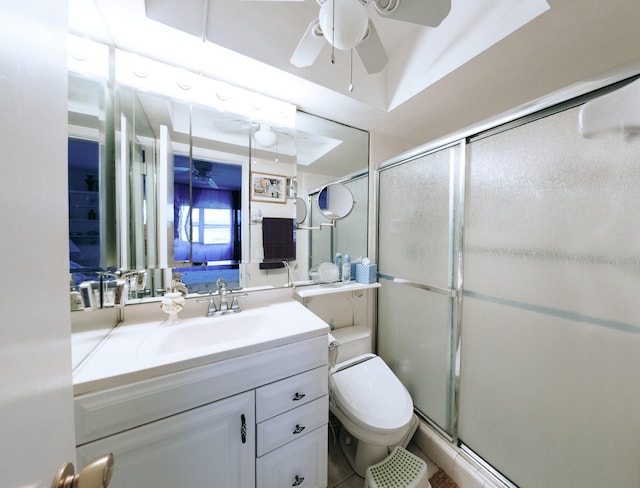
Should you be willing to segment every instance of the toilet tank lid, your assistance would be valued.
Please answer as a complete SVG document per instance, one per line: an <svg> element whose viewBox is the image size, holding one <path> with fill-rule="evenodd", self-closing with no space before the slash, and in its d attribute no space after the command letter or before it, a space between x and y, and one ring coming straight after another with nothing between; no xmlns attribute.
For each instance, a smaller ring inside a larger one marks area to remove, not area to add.
<svg viewBox="0 0 640 488"><path fill-rule="evenodd" d="M413 410L413 403L407 390L382 359L374 355L365 355L361 357L372 356L367 360L360 362L353 366L336 370L331 376L330 380L334 397L339 408L354 421L371 430L383 431L394 430L404 427L412 418Z"/></svg>

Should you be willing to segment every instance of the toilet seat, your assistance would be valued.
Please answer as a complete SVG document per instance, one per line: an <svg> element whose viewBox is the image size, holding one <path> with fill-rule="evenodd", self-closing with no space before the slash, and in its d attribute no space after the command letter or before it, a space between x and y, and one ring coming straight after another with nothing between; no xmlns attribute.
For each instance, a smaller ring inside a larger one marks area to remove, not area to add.
<svg viewBox="0 0 640 488"><path fill-rule="evenodd" d="M334 369L329 379L334 401L343 414L355 423L366 429L374 432L385 433L402 429L411 421L413 414L413 403L408 391L381 358L373 354L365 354L339 364Z"/></svg>

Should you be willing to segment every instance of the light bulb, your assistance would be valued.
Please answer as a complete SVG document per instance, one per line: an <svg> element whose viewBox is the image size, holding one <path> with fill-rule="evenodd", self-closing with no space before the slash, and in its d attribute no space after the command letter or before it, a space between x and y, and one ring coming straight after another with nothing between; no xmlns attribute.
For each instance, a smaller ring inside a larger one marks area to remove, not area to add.
<svg viewBox="0 0 640 488"><path fill-rule="evenodd" d="M255 132L254 137L259 144L264 147L271 147L276 144L277 140L277 136L275 132L269 127L265 129L261 127Z"/></svg>
<svg viewBox="0 0 640 488"><path fill-rule="evenodd" d="M337 49L346 50L354 48L363 38L367 32L368 24L368 16L364 5L358 0L325 0L320 9L319 18L320 26L325 39Z"/></svg>

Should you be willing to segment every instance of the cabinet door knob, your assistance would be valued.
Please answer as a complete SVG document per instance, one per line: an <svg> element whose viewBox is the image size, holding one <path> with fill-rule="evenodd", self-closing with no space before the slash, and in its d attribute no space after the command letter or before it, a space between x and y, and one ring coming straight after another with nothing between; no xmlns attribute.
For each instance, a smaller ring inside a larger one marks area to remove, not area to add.
<svg viewBox="0 0 640 488"><path fill-rule="evenodd" d="M302 399L307 395L303 393L300 393L296 392L292 399L292 401L298 401Z"/></svg>
<svg viewBox="0 0 640 488"><path fill-rule="evenodd" d="M295 435L301 433L306 427L302 425L298 424L296 424L294 431L293 429L293 434Z"/></svg>
<svg viewBox="0 0 640 488"><path fill-rule="evenodd" d="M292 485L292 487L295 487L301 485L304 481L305 478L301 476L297 475L296 474L294 481Z"/></svg>

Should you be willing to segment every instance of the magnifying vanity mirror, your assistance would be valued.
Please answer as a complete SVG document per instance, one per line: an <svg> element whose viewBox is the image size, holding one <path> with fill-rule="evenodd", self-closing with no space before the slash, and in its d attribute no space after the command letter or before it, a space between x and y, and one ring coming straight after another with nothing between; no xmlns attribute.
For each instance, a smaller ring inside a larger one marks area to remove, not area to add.
<svg viewBox="0 0 640 488"><path fill-rule="evenodd" d="M306 203L301 198L296 202L297 206L297 216L300 217L297 228L301 230L321 230L326 227L335 228L337 220L345 218L352 210L355 202L352 194L348 187L340 183L332 183L325 186L318 191L316 200L316 204L321 214L331 222L320 222L317 227L309 226L301 226L300 224L306 219L307 211Z"/></svg>
<svg viewBox="0 0 640 488"><path fill-rule="evenodd" d="M305 222L308 214L307 207L305 200L299 197L296 200L296 222L299 226Z"/></svg>
<svg viewBox="0 0 640 488"><path fill-rule="evenodd" d="M319 192L317 200L317 204L320 211L323 216L331 220L338 220L344 218L352 211L354 203L353 195L347 186L339 183L332 183L322 188Z"/></svg>

